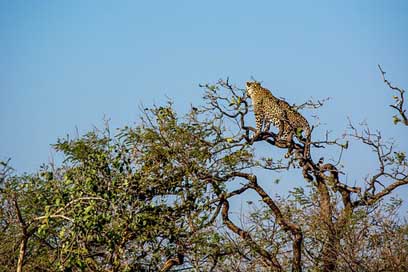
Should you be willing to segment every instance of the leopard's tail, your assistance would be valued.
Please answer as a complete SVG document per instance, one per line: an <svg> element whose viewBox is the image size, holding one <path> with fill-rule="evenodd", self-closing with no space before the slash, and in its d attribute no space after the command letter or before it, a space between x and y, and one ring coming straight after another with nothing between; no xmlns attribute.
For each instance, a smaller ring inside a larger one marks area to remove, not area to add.
<svg viewBox="0 0 408 272"><path fill-rule="evenodd" d="M304 131L306 138L304 142L304 159L306 159L306 160L310 158L310 152L311 138L311 134L312 130L311 130L310 126L307 126Z"/></svg>

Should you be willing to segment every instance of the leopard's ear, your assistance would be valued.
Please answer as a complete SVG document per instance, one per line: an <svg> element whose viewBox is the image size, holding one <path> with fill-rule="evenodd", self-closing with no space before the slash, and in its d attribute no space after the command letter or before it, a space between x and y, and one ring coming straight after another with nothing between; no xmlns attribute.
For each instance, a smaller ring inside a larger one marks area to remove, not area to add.
<svg viewBox="0 0 408 272"><path fill-rule="evenodd" d="M246 87L248 87L249 88L252 84L252 82L248 82L250 81L246 82Z"/></svg>

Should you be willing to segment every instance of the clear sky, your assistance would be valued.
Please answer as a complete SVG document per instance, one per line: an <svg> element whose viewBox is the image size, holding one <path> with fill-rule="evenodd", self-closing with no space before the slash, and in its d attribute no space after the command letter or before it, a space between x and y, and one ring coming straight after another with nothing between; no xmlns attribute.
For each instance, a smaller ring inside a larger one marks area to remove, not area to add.
<svg viewBox="0 0 408 272"><path fill-rule="evenodd" d="M111 126L118 127L136 122L139 115L138 104L148 105L164 103L168 97L173 99L178 110L184 112L191 103L197 104L202 100L198 83L212 82L229 76L231 81L242 87L253 76L280 97L284 97L291 103L300 103L311 97L318 98L333 97L319 113L324 124L316 133L332 130L334 136L342 134L349 116L356 123L366 120L373 129L382 129L385 137L394 137L400 144L401 149L408 150L407 138L408 130L391 122L392 111L388 106L392 101L391 94L381 80L376 64L382 64L390 80L402 87L408 88L408 1L154 1L45 1L2 0L0 6L0 159L12 158L11 165L19 172L33 172L43 163L49 161L52 152L50 145L60 137L75 133L76 129L81 133L91 130L93 126L102 127L104 116L111 119ZM352 183L377 167L368 149L352 145L344 156L348 182ZM304 112L309 117L315 113Z"/></svg>

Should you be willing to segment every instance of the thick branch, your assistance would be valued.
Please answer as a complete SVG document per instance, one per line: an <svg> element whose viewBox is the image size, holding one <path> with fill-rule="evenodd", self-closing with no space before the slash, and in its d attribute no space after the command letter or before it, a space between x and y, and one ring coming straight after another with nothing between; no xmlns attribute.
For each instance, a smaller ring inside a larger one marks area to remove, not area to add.
<svg viewBox="0 0 408 272"><path fill-rule="evenodd" d="M368 200L360 200L355 203L355 205L372 205L385 196L389 194L395 189L400 186L408 184L408 178L406 179L399 180L391 184L384 189L378 193L374 195L370 196Z"/></svg>
<svg viewBox="0 0 408 272"><path fill-rule="evenodd" d="M22 272L22 270L24 262L24 258L26 251L27 246L28 238L27 236L23 236L23 237L20 243L19 252L17 267L16 272Z"/></svg>
<svg viewBox="0 0 408 272"><path fill-rule="evenodd" d="M291 222L283 216L282 212L273 200L263 189L257 182L257 177L254 175L239 172L235 172L231 174L237 177L241 177L247 179L249 182L248 186L257 192L261 198L264 203L267 204L275 216L277 223L281 226L284 231L291 233L293 240L293 252L292 267L292 271L301 271L301 253L303 237L301 230L299 226Z"/></svg>
<svg viewBox="0 0 408 272"><path fill-rule="evenodd" d="M24 257L26 252L27 244L29 236L27 230L27 225L23 218L18 204L17 197L15 194L13 197L13 201L17 215L18 220L22 230L23 235L20 244L18 260L16 272L21 272L23 267L24 261Z"/></svg>
<svg viewBox="0 0 408 272"><path fill-rule="evenodd" d="M223 202L223 206L222 213L223 223L232 231L238 235L250 245L250 247L263 257L267 263L273 267L278 271L282 271L282 268L277 259L276 256L272 255L267 251L259 246L252 238L250 234L246 231L243 230L233 223L229 218L229 204L228 200L224 199Z"/></svg>
<svg viewBox="0 0 408 272"><path fill-rule="evenodd" d="M253 189L261 196L263 202L271 209L275 216L277 223L281 226L283 230L291 233L293 238L293 246L292 271L302 271L301 262L301 254L303 237L302 232L300 227L286 219L282 214L279 208L275 203L271 197L257 184L256 177L252 175L252 181L250 184Z"/></svg>

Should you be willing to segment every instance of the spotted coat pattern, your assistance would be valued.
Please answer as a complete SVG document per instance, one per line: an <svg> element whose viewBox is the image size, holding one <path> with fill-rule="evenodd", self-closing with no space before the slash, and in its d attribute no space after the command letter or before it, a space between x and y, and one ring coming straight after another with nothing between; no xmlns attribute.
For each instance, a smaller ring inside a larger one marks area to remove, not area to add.
<svg viewBox="0 0 408 272"><path fill-rule="evenodd" d="M257 82L246 82L246 89L247 93L251 99L254 111L256 123L256 127L258 131L262 131L263 128L267 132L272 124L279 129L278 138L282 138L291 141L294 135L298 136L302 130L306 137L310 134L310 127L306 119L285 101L277 98L267 89L263 87Z"/></svg>

